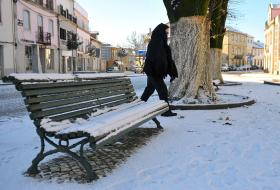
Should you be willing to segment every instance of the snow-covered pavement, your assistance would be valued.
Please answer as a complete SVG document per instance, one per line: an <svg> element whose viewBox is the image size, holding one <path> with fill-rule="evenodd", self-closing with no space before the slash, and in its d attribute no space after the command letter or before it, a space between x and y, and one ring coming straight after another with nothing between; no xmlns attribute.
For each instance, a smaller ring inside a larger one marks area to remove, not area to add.
<svg viewBox="0 0 280 190"><path fill-rule="evenodd" d="M8 190L24 189L28 190L45 189L85 190L90 189L119 190L127 189L148 190L160 189L193 190L280 190L280 184L280 97L280 86L263 85L261 81L270 77L268 74L250 74L241 75L225 74L225 80L243 82L243 85L237 86L221 87L221 93L231 93L249 96L257 101L253 106L223 110L183 111L177 111L179 117L169 118L158 118L165 128L164 132L154 138L134 154L123 164L114 170L111 174L92 183L88 184L67 183L59 184L47 182L25 177L22 174L27 167L38 150L39 140L36 135L30 119L26 116L19 118L7 120L0 122L0 186ZM143 125L143 127L154 126L152 121Z"/></svg>

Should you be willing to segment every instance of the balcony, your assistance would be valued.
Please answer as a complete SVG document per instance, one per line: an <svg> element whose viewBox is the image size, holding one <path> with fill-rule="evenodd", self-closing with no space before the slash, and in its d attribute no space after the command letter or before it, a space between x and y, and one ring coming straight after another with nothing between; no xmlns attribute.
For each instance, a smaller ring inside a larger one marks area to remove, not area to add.
<svg viewBox="0 0 280 190"><path fill-rule="evenodd" d="M38 32L37 35L36 42L40 44L49 45L51 45L51 33L47 32Z"/></svg>

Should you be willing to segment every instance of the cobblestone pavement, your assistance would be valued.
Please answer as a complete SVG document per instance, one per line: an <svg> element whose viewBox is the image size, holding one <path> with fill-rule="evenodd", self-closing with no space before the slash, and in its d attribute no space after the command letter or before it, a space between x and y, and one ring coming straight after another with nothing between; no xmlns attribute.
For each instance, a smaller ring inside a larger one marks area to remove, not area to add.
<svg viewBox="0 0 280 190"><path fill-rule="evenodd" d="M108 145L103 148L94 151L90 149L85 150L85 154L87 157L93 169L100 178L110 174L111 171L125 161L129 157L139 148L146 144L152 137L158 135L162 130L155 128L137 128L123 137L124 138L119 139L117 143ZM37 175L33 176L39 180L46 181L61 183L72 181L80 183L86 183L85 174L83 170L79 165L77 161L66 155L63 155L42 163L38 166L41 172Z"/></svg>

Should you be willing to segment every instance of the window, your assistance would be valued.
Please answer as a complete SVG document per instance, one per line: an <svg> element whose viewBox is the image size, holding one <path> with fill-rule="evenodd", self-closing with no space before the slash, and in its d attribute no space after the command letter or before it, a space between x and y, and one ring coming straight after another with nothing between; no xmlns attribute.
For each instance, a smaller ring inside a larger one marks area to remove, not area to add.
<svg viewBox="0 0 280 190"><path fill-rule="evenodd" d="M52 49L46 49L46 66L47 70L53 70L54 68L54 50Z"/></svg>
<svg viewBox="0 0 280 190"><path fill-rule="evenodd" d="M60 39L65 40L66 40L66 30L62 28L60 28Z"/></svg>
<svg viewBox="0 0 280 190"><path fill-rule="evenodd" d="M23 13L23 24L24 30L30 30L30 15L29 11L25 10Z"/></svg>
<svg viewBox="0 0 280 190"><path fill-rule="evenodd" d="M52 37L54 33L54 29L53 31L54 27L53 24L54 26L53 21L54 20L49 20L48 27L48 32L51 33Z"/></svg>
<svg viewBox="0 0 280 190"><path fill-rule="evenodd" d="M46 7L51 10L53 10L53 0L47 0L46 3Z"/></svg>
<svg viewBox="0 0 280 190"><path fill-rule="evenodd" d="M32 47L30 46L25 46L25 61L26 65L25 63L26 69L27 71L31 71L32 69Z"/></svg>
<svg viewBox="0 0 280 190"><path fill-rule="evenodd" d="M67 40L73 40L74 38L73 33L71 31L67 31Z"/></svg>
<svg viewBox="0 0 280 190"><path fill-rule="evenodd" d="M43 17L40 15L38 15L37 20L38 26L38 30L39 32L43 32Z"/></svg>

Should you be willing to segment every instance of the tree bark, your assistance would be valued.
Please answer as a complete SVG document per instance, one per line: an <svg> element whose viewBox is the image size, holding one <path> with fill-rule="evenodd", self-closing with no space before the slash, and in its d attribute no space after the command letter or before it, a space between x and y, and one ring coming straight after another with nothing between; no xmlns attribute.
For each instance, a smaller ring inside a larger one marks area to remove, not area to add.
<svg viewBox="0 0 280 190"><path fill-rule="evenodd" d="M178 21L171 24L171 39L170 44L172 51L173 58L176 64L178 71L178 77L170 86L170 98L174 100L179 100L184 103L203 102L207 101L208 102L215 98L215 93L212 86L212 75L210 62L206 61L209 57L210 47L210 39L209 29L210 23L206 16L190 16L188 17L181 17Z"/></svg>
<svg viewBox="0 0 280 190"><path fill-rule="evenodd" d="M213 65L212 69L213 75L213 79L215 80L219 80L223 85L224 81L221 72L221 64L222 58L221 60L222 53L221 53L223 46L223 40L225 32L225 25L227 14L228 4L229 0L210 0L209 7L209 15L211 19L210 40L210 45L211 51L209 60L211 60Z"/></svg>

